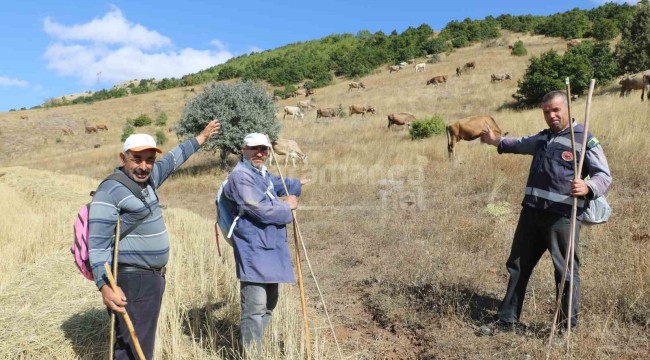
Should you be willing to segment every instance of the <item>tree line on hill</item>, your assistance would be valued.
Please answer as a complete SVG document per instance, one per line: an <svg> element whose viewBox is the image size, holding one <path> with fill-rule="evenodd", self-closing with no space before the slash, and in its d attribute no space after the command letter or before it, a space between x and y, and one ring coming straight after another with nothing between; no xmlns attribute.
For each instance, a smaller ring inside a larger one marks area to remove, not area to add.
<svg viewBox="0 0 650 360"><path fill-rule="evenodd" d="M294 43L272 50L241 55L219 65L179 78L165 78L158 82L149 79L141 80L138 85L132 84L129 89L119 88L98 91L89 96L82 96L71 101L51 100L44 106L56 106L91 102L159 90L238 78L245 80L263 80L276 87L284 87L288 91L300 83L307 89L323 87L331 84L335 75L356 78L370 74L382 66L429 55L434 62L438 55L479 42L487 42L499 38L501 29L522 33L538 34L569 39L591 37L597 42L583 44L561 56L552 50L532 59L514 97L520 105L534 104L546 90L550 90L566 76L571 75L575 93L580 94L586 89L583 79L596 78L598 84L605 84L620 74L637 72L650 68L650 5L648 0L642 0L636 5L608 3L590 10L573 9L569 11L548 16L512 15L489 16L482 20L451 21L436 35L429 25L423 24L416 28L410 27L400 34L394 30L388 35L380 31L373 33L364 29L353 35L348 33L331 35L319 40ZM612 53L607 42L620 35L621 39Z"/></svg>

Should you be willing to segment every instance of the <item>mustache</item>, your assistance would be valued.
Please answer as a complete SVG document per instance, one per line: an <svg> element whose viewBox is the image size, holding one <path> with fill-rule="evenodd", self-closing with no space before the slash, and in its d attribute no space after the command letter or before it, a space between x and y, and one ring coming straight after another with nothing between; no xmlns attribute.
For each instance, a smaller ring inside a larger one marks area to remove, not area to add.
<svg viewBox="0 0 650 360"><path fill-rule="evenodd" d="M149 175L150 171L141 169L142 168L137 168L134 170L134 174L139 175Z"/></svg>

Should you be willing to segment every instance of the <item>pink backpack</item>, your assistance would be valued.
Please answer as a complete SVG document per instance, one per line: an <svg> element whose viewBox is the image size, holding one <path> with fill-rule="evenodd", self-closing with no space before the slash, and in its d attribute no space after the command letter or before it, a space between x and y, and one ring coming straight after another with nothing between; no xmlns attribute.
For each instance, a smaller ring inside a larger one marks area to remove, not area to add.
<svg viewBox="0 0 650 360"><path fill-rule="evenodd" d="M84 277L90 280L94 280L92 269L89 259L89 248L88 244L89 236L88 226L89 218L90 202L80 208L73 226L73 232L74 240L70 250L73 256L75 264ZM122 239L143 222L151 213L150 207L142 193L142 188L131 179L121 172L115 172L102 181L111 180L115 180L121 183L125 186L137 197L143 202L150 212L142 218L138 220L131 226L120 234L120 240ZM94 197L94 191L89 194Z"/></svg>

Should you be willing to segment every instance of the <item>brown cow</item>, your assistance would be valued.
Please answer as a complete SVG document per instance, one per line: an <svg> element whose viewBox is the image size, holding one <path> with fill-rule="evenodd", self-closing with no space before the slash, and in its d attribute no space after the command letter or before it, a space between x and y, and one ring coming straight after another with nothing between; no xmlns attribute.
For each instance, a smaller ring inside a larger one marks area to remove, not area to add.
<svg viewBox="0 0 650 360"><path fill-rule="evenodd" d="M459 77L462 75L462 69L461 67L457 67L456 70L456 76Z"/></svg>
<svg viewBox="0 0 650 360"><path fill-rule="evenodd" d="M288 163L290 157L292 161L293 167L295 167L295 158L299 158L303 163L304 165L308 165L308 156L301 150L296 141L287 139L279 139L272 143L273 148L275 155L285 155L285 159L284 166L286 167Z"/></svg>
<svg viewBox="0 0 650 360"><path fill-rule="evenodd" d="M350 117L355 114L361 114L363 118L367 112L374 114L376 114L376 110L373 106L369 105L362 105L354 104L349 106L349 113Z"/></svg>
<svg viewBox="0 0 650 360"><path fill-rule="evenodd" d="M316 94L316 93L315 89L306 89L305 97L309 97L308 96Z"/></svg>
<svg viewBox="0 0 650 360"><path fill-rule="evenodd" d="M353 88L358 89L363 88L361 89L365 89L365 87L363 83L361 82L352 82L348 84L350 85L349 86L348 91L349 93Z"/></svg>
<svg viewBox="0 0 650 360"><path fill-rule="evenodd" d="M463 69L463 70L474 69L475 69L475 61L471 61L464 64Z"/></svg>
<svg viewBox="0 0 650 360"><path fill-rule="evenodd" d="M433 84L435 85L433 86L438 86L439 84L446 83L448 78L447 75L443 75L441 76L437 76L432 78L427 81L426 85Z"/></svg>
<svg viewBox="0 0 650 360"><path fill-rule="evenodd" d="M403 125L407 125L407 127L410 127L410 123L416 120L416 118L413 114L406 112L401 112L399 113L392 113L388 115L388 129L390 129L392 125L397 125L401 126Z"/></svg>
<svg viewBox="0 0 650 360"><path fill-rule="evenodd" d="M98 124L95 126L98 131L100 130L107 131L108 131L108 129L107 125L103 124Z"/></svg>
<svg viewBox="0 0 650 360"><path fill-rule="evenodd" d="M631 93L632 90L639 90L639 89L643 90L645 87L645 82L644 80L645 76L641 74L637 74L639 75L627 76L619 81L619 85L621 85L620 97L627 96ZM643 91L642 96L641 100L643 100Z"/></svg>
<svg viewBox="0 0 650 360"><path fill-rule="evenodd" d="M88 134L93 133L97 133L97 129L94 127L85 126L85 132Z"/></svg>
<svg viewBox="0 0 650 360"><path fill-rule="evenodd" d="M336 110L332 108L320 108L318 109L317 110L317 115L316 119L320 118L321 117L336 117Z"/></svg>
<svg viewBox="0 0 650 360"><path fill-rule="evenodd" d="M482 130L486 128L489 125L495 134L501 134L502 132L492 117L488 115L479 115L462 119L446 127L448 142L448 148L449 158L455 157L455 144L461 140L471 141L480 137Z"/></svg>
<svg viewBox="0 0 650 360"><path fill-rule="evenodd" d="M61 128L62 134L63 135L74 135L74 131L70 128L63 128L62 130Z"/></svg>

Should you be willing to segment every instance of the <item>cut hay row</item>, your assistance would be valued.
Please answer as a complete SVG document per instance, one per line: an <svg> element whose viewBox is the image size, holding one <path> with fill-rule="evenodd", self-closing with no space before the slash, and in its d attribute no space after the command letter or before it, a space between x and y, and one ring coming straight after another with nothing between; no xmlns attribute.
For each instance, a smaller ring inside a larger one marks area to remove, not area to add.
<svg viewBox="0 0 650 360"><path fill-rule="evenodd" d="M87 192L96 186L97 181L79 176L57 174L18 167L0 169L0 214L0 228L4 229L0 238L0 249L3 258L0 265L0 320L3 324L0 333L0 358L67 359L105 359L108 348L108 316L95 285L84 279L74 266L69 250L72 239L72 222L80 205L89 200ZM216 252L212 222L186 210L167 208L164 212L171 240L171 254L168 268L166 289L158 329L156 348L157 359L203 359L238 358L239 284L234 271L234 261L231 249L227 246L221 259ZM296 287L281 286L281 299L270 327L265 350L268 358L285 359L299 359L304 351L300 307ZM327 345L320 333L314 340L321 346L316 358L327 358ZM311 320L319 327L318 318Z"/></svg>

